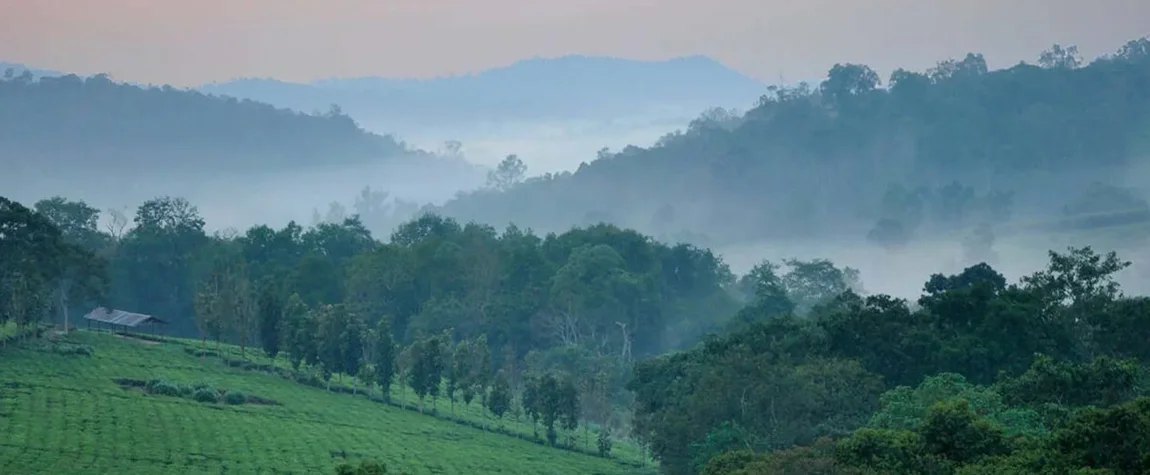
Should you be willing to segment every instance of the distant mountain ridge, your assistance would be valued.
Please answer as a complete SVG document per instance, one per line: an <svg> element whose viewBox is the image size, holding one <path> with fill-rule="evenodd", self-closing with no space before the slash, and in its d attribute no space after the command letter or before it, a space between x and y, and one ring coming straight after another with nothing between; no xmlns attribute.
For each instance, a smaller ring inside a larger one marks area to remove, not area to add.
<svg viewBox="0 0 1150 475"><path fill-rule="evenodd" d="M56 77L65 75L65 73L58 71L42 69L27 66L20 63L13 63L0 61L0 76L2 76L11 70L13 75L18 76L26 71L32 74L33 78L50 77Z"/></svg>
<svg viewBox="0 0 1150 475"><path fill-rule="evenodd" d="M701 55L661 61L642 61L614 58L570 55L556 58L534 58L474 74L422 80L373 77L319 80L308 84L292 83L271 79L242 79L202 86L200 90L206 93L250 99L307 112L327 109L335 103L358 121L383 126L398 124L520 120L601 119L625 116L677 114L690 117L711 106L749 108L766 89L764 84Z"/></svg>

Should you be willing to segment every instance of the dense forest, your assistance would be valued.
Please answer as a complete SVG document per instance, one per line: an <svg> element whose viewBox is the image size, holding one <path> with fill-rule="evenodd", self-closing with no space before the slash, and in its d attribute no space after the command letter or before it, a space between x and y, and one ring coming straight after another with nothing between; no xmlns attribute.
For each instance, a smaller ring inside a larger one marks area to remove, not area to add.
<svg viewBox="0 0 1150 475"><path fill-rule="evenodd" d="M325 114L303 114L248 100L218 97L170 87L143 87L115 82L105 74L84 78L73 75L35 78L26 70L19 74L9 69L0 80L0 143L4 144L0 167L15 169L23 163L36 162L39 169L100 170L140 170L177 169L222 172L263 170L280 167L303 168L324 165L354 164L412 153L405 145L391 138L367 133L335 106Z"/></svg>
<svg viewBox="0 0 1150 475"><path fill-rule="evenodd" d="M309 228L256 226L239 235L208 235L195 207L183 199L162 197L140 204L132 227L123 222L100 231L97 211L80 202L51 197L29 207L0 198L0 317L26 327L44 321L75 322L76 311L102 305L166 317L168 333L236 344L287 359L303 376L328 381L343 374L372 386L409 388L423 400L482 404L498 418L515 411L537 422L550 445L570 444L575 430L597 427L600 451L610 452L610 439L625 434L642 444L668 474L858 474L1145 473L1150 467L1150 399L1145 397L1148 354L1143 337L1150 319L1150 298L1124 296L1112 276L1130 265L1114 254L1081 247L1051 253L1048 266L1012 284L987 264L974 265L955 275L930 275L917 302L869 294L859 273L824 260L764 262L742 277L733 275L718 256L690 245L666 245L633 231L603 224L542 236L512 226L503 231L426 214L399 227L386 243L373 238L354 217Z"/></svg>
<svg viewBox="0 0 1150 475"><path fill-rule="evenodd" d="M574 172L530 178L505 194L482 189L444 205L442 215L489 223L515 223L535 229L561 231L572 223L589 224L606 221L665 238L715 246L766 238L880 234L905 234L999 225L1007 218L1044 218L1061 215L1064 205L1085 195L1096 182L1115 187L1144 186L1145 158L1150 149L1150 38L1131 41L1115 53L1084 64L1074 47L1053 46L1035 62L992 72L981 54L943 61L925 72L895 70L884 86L877 73L863 64L836 64L818 86L772 87L755 108L740 116L717 108L701 116L686 131L669 134L650 148L630 147L620 151L606 150Z"/></svg>

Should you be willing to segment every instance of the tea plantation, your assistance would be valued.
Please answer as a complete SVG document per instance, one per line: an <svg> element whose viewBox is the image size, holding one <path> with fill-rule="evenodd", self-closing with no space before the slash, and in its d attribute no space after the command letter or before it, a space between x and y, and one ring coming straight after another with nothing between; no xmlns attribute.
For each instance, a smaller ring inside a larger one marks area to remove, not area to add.
<svg viewBox="0 0 1150 475"><path fill-rule="evenodd" d="M369 459L385 463L389 473L428 474L615 474L652 472L652 467L639 467L636 460L622 461L548 447L518 436L525 423L487 421L492 429L501 427L508 435L478 428L464 416L461 423L445 419L447 400L438 402L440 417L424 415L359 396L303 385L272 373L234 367L215 357L194 356L196 345L177 341L162 343L77 331L56 344L41 339L0 349L0 473L11 475L47 473L92 474L259 473L333 473L338 465ZM617 442L617 448L634 455L633 448Z"/></svg>

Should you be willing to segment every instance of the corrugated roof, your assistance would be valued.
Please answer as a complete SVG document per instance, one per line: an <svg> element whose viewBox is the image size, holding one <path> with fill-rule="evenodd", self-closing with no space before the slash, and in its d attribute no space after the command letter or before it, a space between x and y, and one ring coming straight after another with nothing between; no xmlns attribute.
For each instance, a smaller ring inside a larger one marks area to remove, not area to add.
<svg viewBox="0 0 1150 475"><path fill-rule="evenodd" d="M110 310L100 307L85 315L84 318L96 321L131 327L135 327L143 323L151 321L159 323L166 323L163 320L153 316L119 310Z"/></svg>

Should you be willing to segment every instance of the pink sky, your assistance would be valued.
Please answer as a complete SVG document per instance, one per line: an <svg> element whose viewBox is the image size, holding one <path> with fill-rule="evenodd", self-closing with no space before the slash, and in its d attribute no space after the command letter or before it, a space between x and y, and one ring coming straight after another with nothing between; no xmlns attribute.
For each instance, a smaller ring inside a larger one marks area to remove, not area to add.
<svg viewBox="0 0 1150 475"><path fill-rule="evenodd" d="M1150 34L1150 0L966 0L808 0L804 2L767 0L241 0L0 0L0 60L83 74L106 72L121 80L189 85L238 77L272 77L295 81L341 76L424 77L471 72L535 56L587 54L651 60L702 53L765 81L819 78L834 62L863 62L884 73L900 65L922 70L940 59L972 51L985 53L993 67L1032 59L1051 43L1077 44L1087 57L1114 50L1124 41Z"/></svg>

